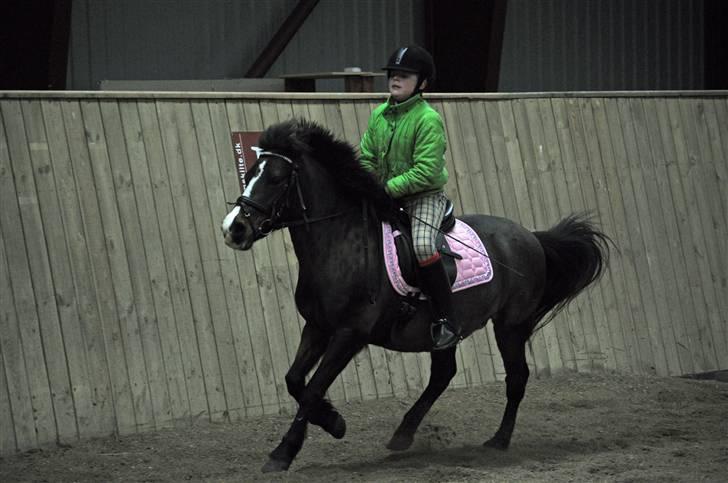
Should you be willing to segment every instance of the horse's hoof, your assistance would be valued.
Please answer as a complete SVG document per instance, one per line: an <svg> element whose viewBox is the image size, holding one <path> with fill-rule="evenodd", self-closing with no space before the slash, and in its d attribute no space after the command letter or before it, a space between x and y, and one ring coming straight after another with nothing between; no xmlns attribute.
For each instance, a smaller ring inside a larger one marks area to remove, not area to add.
<svg viewBox="0 0 728 483"><path fill-rule="evenodd" d="M341 415L337 413L336 417L332 423L326 425L324 429L336 439L340 439L344 437L346 433L346 424L344 419Z"/></svg>
<svg viewBox="0 0 728 483"><path fill-rule="evenodd" d="M509 442L503 440L499 438L493 437L484 443L483 446L500 450L504 451L508 449Z"/></svg>
<svg viewBox="0 0 728 483"><path fill-rule="evenodd" d="M278 472L287 471L290 465L290 462L280 461L282 460L276 460L271 458L262 468L261 470L263 473Z"/></svg>
<svg viewBox="0 0 728 483"><path fill-rule="evenodd" d="M404 451L410 448L414 440L414 436L400 435L395 435L391 439L387 445L387 449L394 451Z"/></svg>

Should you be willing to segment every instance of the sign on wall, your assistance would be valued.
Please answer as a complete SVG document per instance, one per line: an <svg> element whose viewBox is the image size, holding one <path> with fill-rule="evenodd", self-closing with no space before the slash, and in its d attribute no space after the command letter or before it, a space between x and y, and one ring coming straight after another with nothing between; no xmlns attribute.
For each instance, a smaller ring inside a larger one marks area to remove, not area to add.
<svg viewBox="0 0 728 483"><path fill-rule="evenodd" d="M241 192L245 189L245 175L252 164L254 164L257 158L257 154L253 148L256 146L261 133L259 130L252 132L231 132L233 150L235 158L236 170Z"/></svg>

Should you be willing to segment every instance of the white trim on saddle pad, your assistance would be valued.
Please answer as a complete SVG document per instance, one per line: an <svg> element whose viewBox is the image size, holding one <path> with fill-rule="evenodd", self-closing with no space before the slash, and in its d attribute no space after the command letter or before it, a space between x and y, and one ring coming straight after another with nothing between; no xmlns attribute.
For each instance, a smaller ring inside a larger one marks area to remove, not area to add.
<svg viewBox="0 0 728 483"><path fill-rule="evenodd" d="M457 276L452 288L453 293L462 290L491 281L493 277L493 271L491 261L483 244L476 232L467 224L457 219L454 228L448 234L448 244L451 250L460 255L463 259L455 259L457 270ZM384 256L388 277L392 286L397 293L404 296L413 295L420 293L420 289L409 285L403 278L399 266L397 253L394 238L399 235L399 231L393 231L389 223L383 221L382 225Z"/></svg>

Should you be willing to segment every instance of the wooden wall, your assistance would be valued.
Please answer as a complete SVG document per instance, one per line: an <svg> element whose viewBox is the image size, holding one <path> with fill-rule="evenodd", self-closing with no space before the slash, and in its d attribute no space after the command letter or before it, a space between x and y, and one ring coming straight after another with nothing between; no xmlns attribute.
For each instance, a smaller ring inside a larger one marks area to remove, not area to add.
<svg viewBox="0 0 728 483"><path fill-rule="evenodd" d="M122 434L161 428L197 419L228 421L293 410L283 377L294 355L301 325L292 300L297 268L288 233L278 233L242 254L224 247L218 226L238 191L230 131L262 130L266 125L297 115L317 120L350 142L357 142L379 97L346 96L210 94L0 93L0 453L116 432ZM452 177L447 189L459 212L486 212L518 219L529 228L546 229L573 211L592 210L617 246L604 279L531 340L528 360L539 377L563 370L600 370L673 375L728 368L726 324L728 309L728 93L698 93L429 96L444 118L449 138L448 163ZM392 397L420 390L428 377L429 361L427 354L401 354L368 347L329 389L334 401ZM459 346L459 371L453 387L474 386L505 376L489 326Z"/></svg>

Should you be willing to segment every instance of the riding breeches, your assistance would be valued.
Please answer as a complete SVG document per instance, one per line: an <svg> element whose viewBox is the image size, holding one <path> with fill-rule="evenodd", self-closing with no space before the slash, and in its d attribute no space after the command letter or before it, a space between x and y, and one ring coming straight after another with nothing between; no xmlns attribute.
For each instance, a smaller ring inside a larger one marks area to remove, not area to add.
<svg viewBox="0 0 728 483"><path fill-rule="evenodd" d="M437 233L444 216L447 202L447 198L442 191L438 192L425 194L411 199L404 200L405 208L410 217L412 229L412 241L416 258L421 263L429 260L437 253L436 240Z"/></svg>

